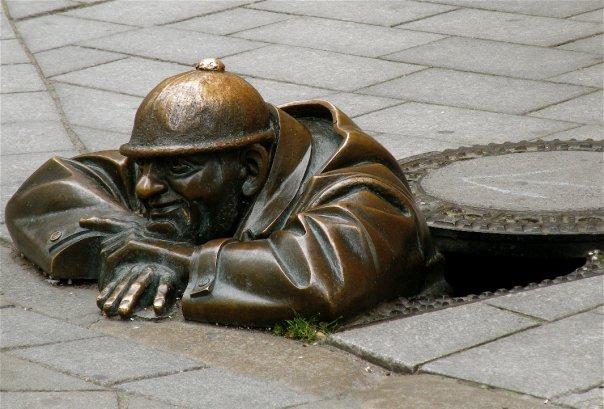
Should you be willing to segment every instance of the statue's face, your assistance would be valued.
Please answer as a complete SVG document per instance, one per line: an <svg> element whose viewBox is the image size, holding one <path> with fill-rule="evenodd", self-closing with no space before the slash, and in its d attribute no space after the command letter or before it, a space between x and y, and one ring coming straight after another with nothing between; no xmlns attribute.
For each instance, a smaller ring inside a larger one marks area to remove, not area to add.
<svg viewBox="0 0 604 409"><path fill-rule="evenodd" d="M135 193L144 206L145 216L152 220L148 227L175 240L201 244L214 238L232 236L245 201L241 191L242 180L245 173L237 152L220 152L220 153L140 159L136 159L137 179Z"/></svg>

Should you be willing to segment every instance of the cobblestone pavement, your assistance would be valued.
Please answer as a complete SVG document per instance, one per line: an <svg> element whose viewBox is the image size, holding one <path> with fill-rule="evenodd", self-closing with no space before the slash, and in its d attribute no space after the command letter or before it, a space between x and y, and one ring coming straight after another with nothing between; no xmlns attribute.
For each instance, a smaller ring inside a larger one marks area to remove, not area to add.
<svg viewBox="0 0 604 409"><path fill-rule="evenodd" d="M400 158L424 152L481 143L542 139L602 139L603 0L449 0L372 2L3 0L1 19L1 184L2 208L23 180L51 155L67 156L92 150L114 148L128 139L136 108L145 94L162 78L189 69L201 57L222 57L227 69L245 76L272 103L320 97L335 103ZM110 320L102 318L93 302L97 291L92 284L53 285L12 249L2 213L0 219L1 289L1 407L12 408L300 407L451 408L603 407L603 277L595 277L337 333L326 344L309 346L259 331L186 323L177 315L163 322Z"/></svg>

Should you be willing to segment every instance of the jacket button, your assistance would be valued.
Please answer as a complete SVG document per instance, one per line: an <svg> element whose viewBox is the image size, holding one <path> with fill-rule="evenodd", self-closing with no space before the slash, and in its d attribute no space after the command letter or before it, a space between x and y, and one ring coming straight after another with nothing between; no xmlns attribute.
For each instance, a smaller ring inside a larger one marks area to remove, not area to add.
<svg viewBox="0 0 604 409"><path fill-rule="evenodd" d="M54 242L58 240L62 237L62 232L60 231L55 231L50 235L49 240L52 242Z"/></svg>

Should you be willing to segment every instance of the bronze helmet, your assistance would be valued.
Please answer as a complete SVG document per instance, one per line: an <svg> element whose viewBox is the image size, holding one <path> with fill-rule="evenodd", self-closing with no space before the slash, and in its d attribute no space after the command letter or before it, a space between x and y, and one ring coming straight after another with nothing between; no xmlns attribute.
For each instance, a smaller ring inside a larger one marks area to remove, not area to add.
<svg viewBox="0 0 604 409"><path fill-rule="evenodd" d="M268 106L258 92L247 82L237 75L224 71L224 65L219 59L205 59L196 65L196 69L173 76L164 80L149 93L138 108L130 141L120 147L120 153L132 157L143 157L190 154L235 148L270 139L274 136L271 124Z"/></svg>

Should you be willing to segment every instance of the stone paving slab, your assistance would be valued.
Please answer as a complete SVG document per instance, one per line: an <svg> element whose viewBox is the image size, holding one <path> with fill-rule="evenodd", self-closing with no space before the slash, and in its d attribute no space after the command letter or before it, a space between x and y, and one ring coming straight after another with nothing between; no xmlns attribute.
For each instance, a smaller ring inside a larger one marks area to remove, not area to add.
<svg viewBox="0 0 604 409"><path fill-rule="evenodd" d="M46 92L31 92L29 93L21 93L2 95L2 103L0 107L1 111L1 120L2 124L14 122L31 121L57 120L58 116L54 104L49 96ZM36 106L36 110L31 108Z"/></svg>
<svg viewBox="0 0 604 409"><path fill-rule="evenodd" d="M546 409L559 407L550 403L545 404L543 400L515 394L511 392L484 388L469 385L458 380L425 374L399 376L393 375L383 380L376 388L361 391L355 390L334 398L295 407L295 408L332 409L359 409L363 408L382 409L399 409L403 408L424 409L460 409Z"/></svg>
<svg viewBox="0 0 604 409"><path fill-rule="evenodd" d="M278 408L290 406L316 400L314 396L301 394L277 384L262 382L250 377L230 373L212 368L207 368L195 371L190 371L162 377L121 384L119 388L132 392L148 395L175 404L184 404L189 407L202 409L217 408L239 408L243 409L262 408Z"/></svg>
<svg viewBox="0 0 604 409"><path fill-rule="evenodd" d="M402 28L444 34L454 35L533 45L552 46L601 32L601 25L594 23L524 15L472 9L461 9L398 26Z"/></svg>
<svg viewBox="0 0 604 409"><path fill-rule="evenodd" d="M604 64L597 64L590 67L584 68L554 77L548 79L549 81L560 82L581 85L602 88L604 81Z"/></svg>
<svg viewBox="0 0 604 409"><path fill-rule="evenodd" d="M41 152L47 152L55 149L60 151L74 149L61 123L57 121L37 121L35 122L21 122L5 124L2 127L1 151L3 155L18 154Z"/></svg>
<svg viewBox="0 0 604 409"><path fill-rule="evenodd" d="M321 88L270 80L244 76L244 79L252 85L261 94L265 101L277 105L287 103L298 100L303 100L321 98L326 95L333 94L334 91Z"/></svg>
<svg viewBox="0 0 604 409"><path fill-rule="evenodd" d="M32 64L14 64L2 66L0 77L1 77L0 81L2 85L1 90L1 94L24 92L45 91L46 89L44 84L38 75Z"/></svg>
<svg viewBox="0 0 604 409"><path fill-rule="evenodd" d="M111 62L53 77L53 80L112 91L141 97L145 97L159 82L170 76L195 69L192 64L188 66L172 63L155 61L134 57Z"/></svg>
<svg viewBox="0 0 604 409"><path fill-rule="evenodd" d="M240 74L312 86L344 91L350 91L382 81L423 69L425 67L379 60L318 50L277 45L273 45L225 58L223 61L227 69Z"/></svg>
<svg viewBox="0 0 604 409"><path fill-rule="evenodd" d="M35 153L8 155L2 155L2 160L0 164L1 176L0 186L2 187L19 185L23 182L36 170L49 159L54 156L58 156L69 157L78 154L73 150L67 150L63 151L55 151L39 153Z"/></svg>
<svg viewBox="0 0 604 409"><path fill-rule="evenodd" d="M397 99L351 93L338 93L336 94L327 95L321 98L330 102L339 108L348 116L352 118L371 112L380 110L384 108L394 106L402 103L403 101Z"/></svg>
<svg viewBox="0 0 604 409"><path fill-rule="evenodd" d="M118 400L120 404L120 409L172 409L183 408L183 406L177 406L166 403L158 400L152 399L145 397L118 392Z"/></svg>
<svg viewBox="0 0 604 409"><path fill-rule="evenodd" d="M418 138L429 138L462 144L499 143L532 139L576 126L570 123L529 117L487 112L437 105L409 102L355 118L355 123L365 130L385 133L409 135Z"/></svg>
<svg viewBox="0 0 604 409"><path fill-rule="evenodd" d="M604 139L604 129L602 126L594 125L585 125L565 131L555 133L538 139L551 140L558 139L565 140L572 139L583 140L587 139L600 140Z"/></svg>
<svg viewBox="0 0 604 409"><path fill-rule="evenodd" d="M79 409L83 408L92 409L118 409L117 398L114 391L96 391L92 392L0 392L0 397L3 407L14 409L29 409L33 408L56 409Z"/></svg>
<svg viewBox="0 0 604 409"><path fill-rule="evenodd" d="M30 0L26 1L20 0L7 0L6 3L11 15L15 19L19 19L31 16L62 9L69 7L78 6L77 2L69 0Z"/></svg>
<svg viewBox="0 0 604 409"><path fill-rule="evenodd" d="M587 388L602 382L602 363L604 347L604 321L599 315L587 312L526 331L456 354L431 362L423 367L424 371L463 379L545 398L549 398L583 388Z"/></svg>
<svg viewBox="0 0 604 409"><path fill-rule="evenodd" d="M556 17L560 18L572 16L587 11L603 7L601 0L582 0L578 1L572 0L524 0L519 1L511 0L435 0L439 3L482 9L491 10L548 17Z"/></svg>
<svg viewBox="0 0 604 409"><path fill-rule="evenodd" d="M106 91L60 83L55 83L55 88L61 100L64 112L70 123L77 126L84 126L95 128L105 129L109 131L121 133L130 133L132 128L134 117L142 98Z"/></svg>
<svg viewBox="0 0 604 409"><path fill-rule="evenodd" d="M15 38L15 35L11 27L9 22L4 13L0 13L0 39L4 40L7 39L11 39Z"/></svg>
<svg viewBox="0 0 604 409"><path fill-rule="evenodd" d="M601 55L604 54L604 35L600 34L586 38L580 39L576 41L567 43L560 46L557 48L568 50L597 54Z"/></svg>
<svg viewBox="0 0 604 409"><path fill-rule="evenodd" d="M57 318L81 325L88 325L99 320L102 316L95 302L98 291L95 284L72 286L56 286L50 285L38 269L3 245L0 249L0 273L1 291L6 298L14 303L45 315Z"/></svg>
<svg viewBox="0 0 604 409"><path fill-rule="evenodd" d="M386 59L390 60L476 72L529 79L542 79L574 70L601 61L601 57L591 54L536 46L516 44L471 38L452 37L436 41L432 43L388 55Z"/></svg>
<svg viewBox="0 0 604 409"><path fill-rule="evenodd" d="M237 33L235 36L252 40L318 49L368 57L377 57L444 38L442 35L409 31L378 26L308 17L300 17Z"/></svg>
<svg viewBox="0 0 604 409"><path fill-rule="evenodd" d="M328 1L299 2L267 1L252 4L248 7L291 14L305 15L372 24L376 25L391 26L404 22L418 19L455 9L454 7L438 4L402 0L395 3L390 1L373 1L369 2L355 1L340 1L336 2Z"/></svg>
<svg viewBox="0 0 604 409"><path fill-rule="evenodd" d="M116 338L104 336L100 337L16 350L12 352L16 356L54 368L101 384L106 385L135 378L155 376L203 367L202 363L182 356L164 352L142 346Z"/></svg>
<svg viewBox="0 0 604 409"><path fill-rule="evenodd" d="M54 342L95 337L100 335L75 325L44 316L31 311L27 311L18 307L13 308L8 308L0 309L0 321L2 329L0 333L0 347L5 348L9 348L44 344Z"/></svg>
<svg viewBox="0 0 604 409"><path fill-rule="evenodd" d="M584 392L571 394L554 400L557 403L563 404L578 409L599 409L604 408L604 386L600 386Z"/></svg>
<svg viewBox="0 0 604 409"><path fill-rule="evenodd" d="M475 303L419 315L407 318L397 319L336 333L330 337L330 343L384 366L401 371L413 371L420 365L426 362L503 336L536 325L536 321L480 303Z"/></svg>
<svg viewBox="0 0 604 409"><path fill-rule="evenodd" d="M461 144L457 144L452 141L444 141L423 137L416 137L408 135L381 133L372 133L372 136L385 147L386 147L395 158L400 159L428 152L445 150L443 149L456 148L462 146Z"/></svg>
<svg viewBox="0 0 604 409"><path fill-rule="evenodd" d="M112 52L90 49L77 46L67 46L36 53L35 57L44 74L49 77L102 64L121 59L126 58L126 55Z"/></svg>
<svg viewBox="0 0 604 409"><path fill-rule="evenodd" d="M290 15L258 10L243 8L238 8L198 17L192 18L181 22L170 24L167 26L178 29L196 31L219 35L226 35L292 18Z"/></svg>
<svg viewBox="0 0 604 409"><path fill-rule="evenodd" d="M238 38L219 36L198 32L179 30L168 27L150 27L93 40L81 42L78 44L89 47L128 54L184 64L189 66L204 58L222 57L261 47L263 43L255 42Z"/></svg>
<svg viewBox="0 0 604 409"><path fill-rule="evenodd" d="M7 40L2 40L0 47L0 61L2 65L10 64L23 63L30 63L29 59L23 50L18 40L14 39ZM4 82L1 83L4 85Z"/></svg>
<svg viewBox="0 0 604 409"><path fill-rule="evenodd" d="M569 100L531 113L530 115L536 117L547 118L589 124L602 124L604 119L602 115L604 101L602 91L598 91Z"/></svg>
<svg viewBox="0 0 604 409"><path fill-rule="evenodd" d="M596 10L589 12L588 12L571 17L571 19L576 20L583 21L587 21L599 23L602 23L604 19L604 9L598 9L600 10Z"/></svg>
<svg viewBox="0 0 604 409"><path fill-rule="evenodd" d="M48 160L54 156L69 157L77 155L77 152L72 149L64 150L24 154L2 155L2 160L0 164L0 168L2 175L0 182L0 186L4 188L10 186L15 186L19 185L23 182L37 169Z"/></svg>
<svg viewBox="0 0 604 409"><path fill-rule="evenodd" d="M27 44L32 53L59 47L75 43L81 41L104 36L115 33L134 29L132 27L123 25L76 18L63 15L48 15L40 17L17 22L17 27Z"/></svg>
<svg viewBox="0 0 604 409"><path fill-rule="evenodd" d="M563 84L508 78L436 68L431 68L360 90L359 92L373 95L453 106L514 114L520 114L575 97L589 92L591 88Z"/></svg>
<svg viewBox="0 0 604 409"><path fill-rule="evenodd" d="M2 186L0 194L0 223L5 223L5 208L8 201L13 194L18 190L18 186L14 185L15 186ZM0 156L0 160L4 160L4 156Z"/></svg>
<svg viewBox="0 0 604 409"><path fill-rule="evenodd" d="M24 360L13 356L8 353L0 353L0 376L2 380L2 384L0 388L4 391L59 391L82 390L95 390L103 388L96 385L64 374Z"/></svg>
<svg viewBox="0 0 604 409"><path fill-rule="evenodd" d="M311 345L305 347L302 343L275 336L268 332L248 330L203 324L174 321L152 322L122 322L118 320L101 320L91 327L93 330L139 343L151 347L184 355L203 362L215 368L252 377L272 383L276 383L303 394L331 397L354 389L364 390L374 387L378 381L386 376L384 370L361 359L336 348Z"/></svg>
<svg viewBox="0 0 604 409"><path fill-rule="evenodd" d="M179 0L176 6L173 2L165 1L155 1L151 0L141 1L124 1L118 0L71 11L64 13L71 16L136 26L147 26L164 24L226 9L236 7L251 1L195 1Z"/></svg>
<svg viewBox="0 0 604 409"><path fill-rule="evenodd" d="M604 275L561 284L494 298L486 302L490 305L503 308L550 321L574 314L604 304Z"/></svg>
<svg viewBox="0 0 604 409"><path fill-rule="evenodd" d="M130 138L130 133L121 133L90 128L82 126L75 126L73 129L79 138L89 151L110 150L118 149L120 145L127 143Z"/></svg>

